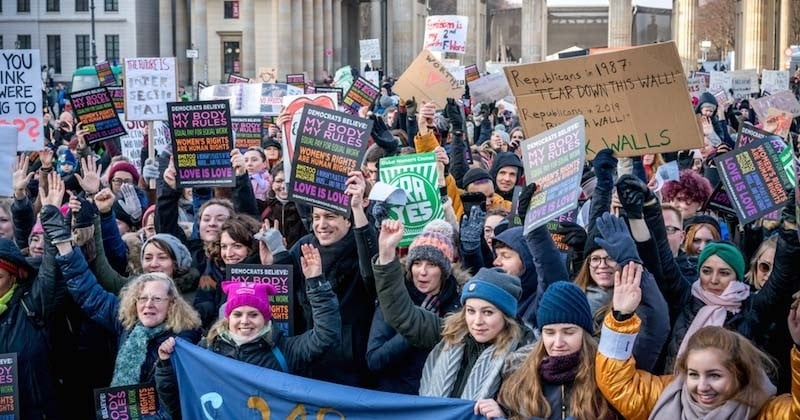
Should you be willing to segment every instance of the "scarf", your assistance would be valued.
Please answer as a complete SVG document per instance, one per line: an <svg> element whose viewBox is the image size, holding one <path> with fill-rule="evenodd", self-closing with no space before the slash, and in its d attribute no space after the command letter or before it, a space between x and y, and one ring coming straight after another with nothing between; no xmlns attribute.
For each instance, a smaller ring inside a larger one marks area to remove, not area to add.
<svg viewBox="0 0 800 420"><path fill-rule="evenodd" d="M722 405L713 409L704 408L692 400L685 381L685 375L679 375L665 388L647 420L727 420L747 420L756 415L767 400L775 394L776 390L762 370L762 378L759 386L763 388L765 393L763 398L754 408L743 403L733 400L729 400Z"/></svg>
<svg viewBox="0 0 800 420"><path fill-rule="evenodd" d="M13 296L15 291L17 287L17 283L15 283L4 295L0 296L0 316L8 309L8 304Z"/></svg>
<svg viewBox="0 0 800 420"><path fill-rule="evenodd" d="M270 175L264 171L249 175L253 191L255 197L260 200L265 201L270 190L270 185L272 180Z"/></svg>
<svg viewBox="0 0 800 420"><path fill-rule="evenodd" d="M574 381L581 361L581 351L577 351L571 354L562 356L551 356L543 359L539 367L539 373L546 382L553 384L560 385Z"/></svg>
<svg viewBox="0 0 800 420"><path fill-rule="evenodd" d="M137 322L125 341L121 344L116 360L111 387L136 384L140 382L141 373L141 369L147 355L149 340L164 330L164 325L163 323L155 327L146 327Z"/></svg>
<svg viewBox="0 0 800 420"><path fill-rule="evenodd" d="M700 279L693 283L691 291L693 296L701 301L704 305L697 313L682 340L678 352L678 356L683 353L689 340L693 334L703 327L708 326L723 326L728 312L736 313L740 312L742 303L745 300L749 297L750 291L749 286L740 281L731 281L721 295L716 295L703 289L700 284Z"/></svg>
<svg viewBox="0 0 800 420"><path fill-rule="evenodd" d="M222 332L222 337L231 341L237 345L237 346L241 346L248 343L256 340L262 337L271 331L272 322L270 321L265 325L260 332L253 336L249 337L244 337L234 333L228 329Z"/></svg>

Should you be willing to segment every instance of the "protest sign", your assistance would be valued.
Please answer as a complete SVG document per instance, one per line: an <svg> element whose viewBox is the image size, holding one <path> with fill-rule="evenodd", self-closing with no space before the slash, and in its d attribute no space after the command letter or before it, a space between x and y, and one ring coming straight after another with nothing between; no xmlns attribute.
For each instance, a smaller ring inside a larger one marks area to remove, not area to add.
<svg viewBox="0 0 800 420"><path fill-rule="evenodd" d="M314 89L314 93L318 94L329 93L336 93L336 103L342 103L343 92L342 88L323 86L315 86Z"/></svg>
<svg viewBox="0 0 800 420"><path fill-rule="evenodd" d="M752 142L714 159L717 169L729 195L737 216L743 225L783 207L789 197L785 190L791 187L791 181L783 166L779 152L785 148L785 143L779 138L772 136Z"/></svg>
<svg viewBox="0 0 800 420"><path fill-rule="evenodd" d="M5 125L0 125L0 168L12 168L15 164L19 132L16 127ZM0 197L10 197L13 192L13 174L11 170L0 170Z"/></svg>
<svg viewBox="0 0 800 420"><path fill-rule="evenodd" d="M159 409L159 400L154 383L103 388L94 390L94 395L96 418L98 420L139 419L150 418L158 413Z"/></svg>
<svg viewBox="0 0 800 420"><path fill-rule="evenodd" d="M417 104L424 101L433 102L440 107L444 107L447 98L460 98L463 94L463 89L455 78L449 73L444 65L432 54L428 50L423 50L405 71L393 87L393 91L397 93L402 99L416 98Z"/></svg>
<svg viewBox="0 0 800 420"><path fill-rule="evenodd" d="M420 420L449 419L476 420L483 418L473 414L475 402L458 399L432 398L381 392L330 383L301 377L239 361L217 354L177 337L174 352L170 360L175 370L180 391L181 411L184 419L243 419L252 418L254 414L263 419L289 418L367 420L399 420L416 419Z"/></svg>
<svg viewBox="0 0 800 420"><path fill-rule="evenodd" d="M462 89L465 85L465 67L460 65L450 65L446 67L448 71L458 82Z"/></svg>
<svg viewBox="0 0 800 420"><path fill-rule="evenodd" d="M761 91L764 92L768 92L772 94L782 91L789 90L789 70L762 70Z"/></svg>
<svg viewBox="0 0 800 420"><path fill-rule="evenodd" d="M468 84L480 78L480 74L477 65L473 64L472 65L466 66L465 67L465 82Z"/></svg>
<svg viewBox="0 0 800 420"><path fill-rule="evenodd" d="M121 136L126 134L125 129L120 120L112 99L106 87L101 86L77 92L72 92L69 96L75 115L82 124L80 128L89 131L84 137L89 144Z"/></svg>
<svg viewBox="0 0 800 420"><path fill-rule="evenodd" d="M121 154L125 157L137 168L142 167L141 158L141 154L144 143L144 136L147 130L147 122L141 121L126 121L124 118L124 114L120 114L120 119L125 127L126 131L126 135L120 137L119 142L120 142Z"/></svg>
<svg viewBox="0 0 800 420"><path fill-rule="evenodd" d="M273 67L260 67L258 74L257 82L262 83L277 83L277 68Z"/></svg>
<svg viewBox="0 0 800 420"><path fill-rule="evenodd" d="M284 112L288 117L280 129L282 133L281 139L282 145L285 182L288 185L291 179L292 167L293 162L299 123L302 110L306 105L313 105L332 110L338 109L338 103L333 94L327 94L297 95L287 96L283 98L283 108Z"/></svg>
<svg viewBox="0 0 800 420"><path fill-rule="evenodd" d="M202 91L208 87L208 85L202 82L198 82L197 85L197 93L198 97L199 97Z"/></svg>
<svg viewBox="0 0 800 420"><path fill-rule="evenodd" d="M719 104L730 99L731 99L728 94L727 91L721 90L720 91L714 92L713 95L718 104Z"/></svg>
<svg viewBox="0 0 800 420"><path fill-rule="evenodd" d="M294 334L291 316L294 305L293 274L293 265L287 265L233 264L226 266L226 279L236 282L245 283L266 283L275 287L277 294L269 296L270 310L274 327L281 329L286 336L293 336Z"/></svg>
<svg viewBox="0 0 800 420"><path fill-rule="evenodd" d="M740 125L735 145L736 149L753 142L765 138L770 137L772 133L758 128L749 123L744 123Z"/></svg>
<svg viewBox="0 0 800 420"><path fill-rule="evenodd" d="M345 91L349 90L350 86L353 82L354 79L353 74L351 67L348 65L338 69L334 74L334 78L332 86L341 88Z"/></svg>
<svg viewBox="0 0 800 420"><path fill-rule="evenodd" d="M707 209L715 211L719 213L724 213L732 216L736 216L736 212L733 207L733 205L723 183L719 183L714 189L708 199L704 204L703 209Z"/></svg>
<svg viewBox="0 0 800 420"><path fill-rule="evenodd" d="M481 77L469 83L471 97L475 102L488 103L501 99L513 96L506 77L503 73L494 73Z"/></svg>
<svg viewBox="0 0 800 420"><path fill-rule="evenodd" d="M758 73L756 69L743 69L741 70L736 70L730 72L732 80L735 78L745 78L749 79L750 83L750 93L758 93L760 90L759 81L759 77Z"/></svg>
<svg viewBox="0 0 800 420"><path fill-rule="evenodd" d="M16 127L18 131L17 151L31 151L40 150L44 145L43 140L42 117L42 81L40 75L40 50L0 50L0 115L0 125L8 125Z"/></svg>
<svg viewBox="0 0 800 420"><path fill-rule="evenodd" d="M737 149L743 146L762 139L769 138L772 140L782 140L771 142L779 154L780 159L788 177L790 178L790 182L794 185L795 181L795 174L793 169L789 167L789 163L792 159L791 148L784 142L780 135L769 131L760 129L749 123L745 123L740 126L735 147Z"/></svg>
<svg viewBox="0 0 800 420"><path fill-rule="evenodd" d="M261 147L263 120L263 116L235 116L231 118L231 128L235 136L234 147L239 149L243 153L250 147Z"/></svg>
<svg viewBox="0 0 800 420"><path fill-rule="evenodd" d="M707 89L710 85L710 73L706 72L695 72L694 71L693 76L699 78L703 80L703 84Z"/></svg>
<svg viewBox="0 0 800 420"><path fill-rule="evenodd" d="M379 177L381 181L404 190L407 195L407 201L403 207L390 207L390 217L395 220L400 220L404 225L403 238L400 242L400 247L408 246L422 231L425 226L433 220L444 218L444 212L438 187L438 178L435 153L429 152L397 156L379 159Z"/></svg>
<svg viewBox="0 0 800 420"><path fill-rule="evenodd" d="M735 76L731 78L731 87L732 95L734 99L744 99L750 97L750 93L751 80L748 76L737 77Z"/></svg>
<svg viewBox="0 0 800 420"><path fill-rule="evenodd" d="M172 57L163 57L159 58L140 58L124 59L124 65L125 113L128 121L146 121L167 120L167 110L166 103L177 100L176 58Z"/></svg>
<svg viewBox="0 0 800 420"><path fill-rule="evenodd" d="M235 74L229 74L227 79L227 83L229 84L242 83L250 83L251 81L249 78L245 77Z"/></svg>
<svg viewBox="0 0 800 420"><path fill-rule="evenodd" d="M320 207L339 214L349 215L350 207L350 196L344 193L349 172L357 169L364 156L372 127L374 121L355 117L343 112L336 111L313 105L305 105L300 118L294 156L289 192L291 200L299 200L316 207Z"/></svg>
<svg viewBox="0 0 800 420"><path fill-rule="evenodd" d="M180 187L209 186L231 187L235 185L235 177L230 161L230 152L233 147L229 102L222 100L215 101L183 102L172 102L167 105L171 132L173 159L177 174L177 180Z"/></svg>
<svg viewBox="0 0 800 420"><path fill-rule="evenodd" d="M511 89L517 99L518 115L526 133L533 135L555 126L577 115L583 115L586 120L586 153L589 160L599 150L609 148L619 156L637 156L646 153L658 153L703 147L703 140L687 92L686 79L674 42L668 42L599 54L503 68Z"/></svg>
<svg viewBox="0 0 800 420"><path fill-rule="evenodd" d="M299 74L287 74L287 84L292 85L303 90L304 93L306 84L305 79L305 74L301 73Z"/></svg>
<svg viewBox="0 0 800 420"><path fill-rule="evenodd" d="M275 118L277 117L271 116L263 116L262 121L262 138L268 136L269 134L269 129L273 126L275 126Z"/></svg>
<svg viewBox="0 0 800 420"><path fill-rule="evenodd" d="M18 370L18 362L17 353L0 354L0 418L9 420L20 419L19 383Z"/></svg>
<svg viewBox="0 0 800 420"><path fill-rule="evenodd" d="M124 113L125 102L125 98L124 87L107 87L108 91L113 103L115 111L119 114Z"/></svg>
<svg viewBox="0 0 800 420"><path fill-rule="evenodd" d="M468 26L468 16L446 15L427 16L423 48L429 51L458 53L463 54L466 52L466 41Z"/></svg>
<svg viewBox="0 0 800 420"><path fill-rule="evenodd" d="M766 119L769 107L789 112L795 117L800 117L800 104L791 91L782 91L777 93L751 100L750 102L759 120L763 121Z"/></svg>
<svg viewBox="0 0 800 420"><path fill-rule="evenodd" d="M701 77L689 77L687 80L688 91L691 96L699 100L700 95L706 91L705 80Z"/></svg>
<svg viewBox="0 0 800 420"><path fill-rule="evenodd" d="M793 120L792 114L786 111L775 109L777 108L769 108L765 117L762 123L764 130L770 132L783 138L786 138L790 131Z"/></svg>
<svg viewBox="0 0 800 420"><path fill-rule="evenodd" d="M95 67L97 74L99 80L100 86L117 86L118 83L114 75L109 62L108 61L104 61L99 63L95 64Z"/></svg>
<svg viewBox="0 0 800 420"><path fill-rule="evenodd" d="M731 74L726 72L720 71L711 71L709 74L709 79L708 90L712 92L722 90L727 92L731 87Z"/></svg>
<svg viewBox="0 0 800 420"><path fill-rule="evenodd" d="M231 115L242 116L262 115L273 116L280 113L284 96L302 94L303 90L291 85L283 83L253 83L247 84L238 83L230 84L212 85L201 91L198 98L203 101L226 99L230 102Z"/></svg>
<svg viewBox="0 0 800 420"><path fill-rule="evenodd" d="M364 72L364 78L374 85L379 87L380 83L380 73L377 71L368 71Z"/></svg>
<svg viewBox="0 0 800 420"><path fill-rule="evenodd" d="M375 60L380 60L381 58L380 44L379 39L365 39L359 41L360 55L360 61L365 62Z"/></svg>
<svg viewBox="0 0 800 420"><path fill-rule="evenodd" d="M371 83L364 77L357 78L345 95L341 105L342 110L352 115L358 116L360 108L364 106L371 107L380 94L379 88L375 85Z"/></svg>
<svg viewBox="0 0 800 420"><path fill-rule="evenodd" d="M586 150L584 146L585 138L585 122L582 115L571 119L560 125L521 142L522 158L527 184L536 183L537 191L533 196L526 214L524 233L526 234L550 220L577 206L581 191L580 185Z"/></svg>
<svg viewBox="0 0 800 420"><path fill-rule="evenodd" d="M557 233L561 228L561 223L576 223L578 212L578 208L569 211L546 223L546 227L556 247L562 252L569 252L569 246L565 241L566 239L564 233Z"/></svg>

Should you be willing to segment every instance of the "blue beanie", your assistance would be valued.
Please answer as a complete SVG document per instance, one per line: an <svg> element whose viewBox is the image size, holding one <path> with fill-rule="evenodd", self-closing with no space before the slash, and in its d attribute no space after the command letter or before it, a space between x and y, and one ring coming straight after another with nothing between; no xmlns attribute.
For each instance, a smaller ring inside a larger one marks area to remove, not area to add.
<svg viewBox="0 0 800 420"><path fill-rule="evenodd" d="M515 318L517 314L517 310L518 300L522 292L520 279L516 276L508 274L503 270L499 268L481 268L476 275L471 278L463 287L461 295L461 303L464 304L467 299L474 298L482 299L491 303L495 306L510 318Z"/></svg>
<svg viewBox="0 0 800 420"><path fill-rule="evenodd" d="M561 323L574 324L579 326L589 333L593 334L593 324L590 307L585 294L580 287L571 282L563 281L558 281L550 285L542 296L537 308L537 325L540 331L544 326Z"/></svg>

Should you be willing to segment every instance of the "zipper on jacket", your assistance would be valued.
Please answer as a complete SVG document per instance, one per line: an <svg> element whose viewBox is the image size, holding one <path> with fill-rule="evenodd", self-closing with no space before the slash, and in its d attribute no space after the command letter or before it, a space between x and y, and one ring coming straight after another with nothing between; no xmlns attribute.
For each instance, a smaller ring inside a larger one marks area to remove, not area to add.
<svg viewBox="0 0 800 420"><path fill-rule="evenodd" d="M562 420L565 420L566 418L567 411L565 395L565 386L563 383L561 386L562 401L561 406L562 416Z"/></svg>

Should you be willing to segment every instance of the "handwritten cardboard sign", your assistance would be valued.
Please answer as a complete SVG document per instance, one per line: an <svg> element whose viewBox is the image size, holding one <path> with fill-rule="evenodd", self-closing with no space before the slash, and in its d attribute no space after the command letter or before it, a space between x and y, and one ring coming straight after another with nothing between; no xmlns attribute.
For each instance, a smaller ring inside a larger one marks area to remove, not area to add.
<svg viewBox="0 0 800 420"><path fill-rule="evenodd" d="M785 91L789 90L789 70L762 70L761 90L773 94L781 91Z"/></svg>
<svg viewBox="0 0 800 420"><path fill-rule="evenodd" d="M112 70L110 63L108 61L104 61L99 63L95 64L95 67L97 74L99 80L100 86L117 86L118 82Z"/></svg>
<svg viewBox="0 0 800 420"><path fill-rule="evenodd" d="M11 125L18 129L17 151L33 151L42 149L43 145L42 114L42 81L40 75L40 50L0 50L0 125Z"/></svg>
<svg viewBox="0 0 800 420"><path fill-rule="evenodd" d="M463 94L463 90L458 81L449 73L444 65L432 54L428 50L423 50L405 71L392 88L402 99L415 97L418 104L424 101L433 102L440 107L444 107L447 98L460 98Z"/></svg>
<svg viewBox="0 0 800 420"><path fill-rule="evenodd" d="M380 44L379 39L367 39L359 40L360 54L360 61L362 62L376 60L380 60L381 58Z"/></svg>
<svg viewBox="0 0 800 420"><path fill-rule="evenodd" d="M235 136L234 146L243 152L250 147L258 147L261 145L263 122L263 116L234 116L231 120L231 124L232 130Z"/></svg>
<svg viewBox="0 0 800 420"><path fill-rule="evenodd" d="M430 51L447 52L464 54L466 51L466 41L468 26L468 16L446 15L427 16L423 49Z"/></svg>
<svg viewBox="0 0 800 420"><path fill-rule="evenodd" d="M289 191L291 199L303 201L313 206L323 208L340 214L349 215L350 209L350 196L344 193L349 172L355 170L363 159L373 124L372 120L363 119L345 113L307 104L303 109L300 119L291 178L292 182Z"/></svg>
<svg viewBox="0 0 800 420"><path fill-rule="evenodd" d="M147 122L141 121L126 121L124 118L124 114L120 114L120 119L125 127L127 134L119 138L121 153L126 158L137 168L141 167L141 159L142 149L144 145L144 136L147 130Z"/></svg>
<svg viewBox="0 0 800 420"><path fill-rule="evenodd" d="M473 64L471 65L465 66L465 82L468 84L480 78L480 74L477 65Z"/></svg>
<svg viewBox="0 0 800 420"><path fill-rule="evenodd" d="M800 104L791 91L782 91L770 95L761 97L750 101L751 104L759 120L764 121L767 117L769 108L773 108L789 112L795 117L800 117Z"/></svg>
<svg viewBox="0 0 800 420"><path fill-rule="evenodd" d="M698 148L703 147L702 138L687 92L686 78L674 43L670 42L626 49L620 51L503 68L511 89L517 99L518 115L526 133L530 135L542 132L578 115L584 115L587 140L585 144L587 158L592 158L597 151L608 148L621 157Z"/></svg>
<svg viewBox="0 0 800 420"><path fill-rule="evenodd" d="M114 86L112 87L107 87L110 96L113 102L115 111L119 114L123 114L125 105L125 93L123 87L118 87Z"/></svg>
<svg viewBox="0 0 800 420"><path fill-rule="evenodd" d="M241 76L237 74L229 74L227 79L227 83L231 84L236 83L250 83L251 81L249 78Z"/></svg>
<svg viewBox="0 0 800 420"><path fill-rule="evenodd" d="M513 96L505 75L502 73L493 73L479 78L469 83L471 97L475 102L488 103L501 99Z"/></svg>
<svg viewBox="0 0 800 420"><path fill-rule="evenodd" d="M247 283L263 283L270 284L277 290L277 294L269 296L269 300L273 326L278 328L284 332L285 336L294 336L294 331L291 316L294 305L293 270L292 265L267 265L245 264L235 264L226 266L226 279L236 282Z"/></svg>
<svg viewBox="0 0 800 420"><path fill-rule="evenodd" d="M379 88L374 84L370 82L364 77L360 77L356 79L347 92L342 102L342 110L352 115L358 116L358 113L361 107L371 107L380 94Z"/></svg>
<svg viewBox="0 0 800 420"><path fill-rule="evenodd" d="M230 151L233 147L230 110L228 102L223 100L215 101L183 102L173 102L168 104L168 111L173 150L174 162L177 172L177 182L182 187L205 186L233 187L236 183L230 160Z"/></svg>
<svg viewBox="0 0 800 420"><path fill-rule="evenodd" d="M257 79L257 82L262 83L277 83L277 68L273 67L260 67Z"/></svg>
<svg viewBox="0 0 800 420"><path fill-rule="evenodd" d="M376 86L380 86L380 72L376 71L366 71L368 72L364 72L363 77L371 83Z"/></svg>
<svg viewBox="0 0 800 420"><path fill-rule="evenodd" d="M94 390L94 395L96 419L101 420L134 419L141 419L156 415L159 409L159 400L155 386L155 384L138 384L132 385L104 388Z"/></svg>
<svg viewBox="0 0 800 420"><path fill-rule="evenodd" d="M580 183L586 151L584 145L586 135L583 116L573 118L558 126L530 138L521 143L523 165L527 183L536 182L537 191L532 198L528 209L520 209L526 211L524 231L526 234L571 209L576 207L581 193Z"/></svg>
<svg viewBox="0 0 800 420"><path fill-rule="evenodd" d="M133 58L124 60L125 113L128 121L146 121L167 120L167 102L177 101L177 65L175 57L157 57L155 58Z"/></svg>
<svg viewBox="0 0 800 420"><path fill-rule="evenodd" d="M749 76L733 76L731 79L731 87L732 95L734 99L742 99L749 98L751 93L751 81Z"/></svg>
<svg viewBox="0 0 800 420"><path fill-rule="evenodd" d="M436 156L434 152L395 156L381 159L379 163L379 180L406 192L407 200L405 206L391 206L390 211L390 218L404 222L404 237L400 242L401 248L410 245L414 238L419 235L427 224L434 220L445 218L437 182Z"/></svg>
<svg viewBox="0 0 800 420"><path fill-rule="evenodd" d="M101 86L77 92L71 92L70 99L74 113L82 124L81 128L89 132L85 135L85 139L89 144L122 136L126 134L125 128L120 120L112 98L106 87Z"/></svg>
<svg viewBox="0 0 800 420"><path fill-rule="evenodd" d="M9 419L20 419L19 383L17 353L0 354L0 418Z"/></svg>
<svg viewBox="0 0 800 420"><path fill-rule="evenodd" d="M794 171L794 164L790 155L787 163L782 162L781 151L786 147L781 139L773 136L752 142L714 159L720 176L729 195L737 216L743 225L781 208L789 199L786 189L792 187L791 181L783 165L787 165Z"/></svg>

